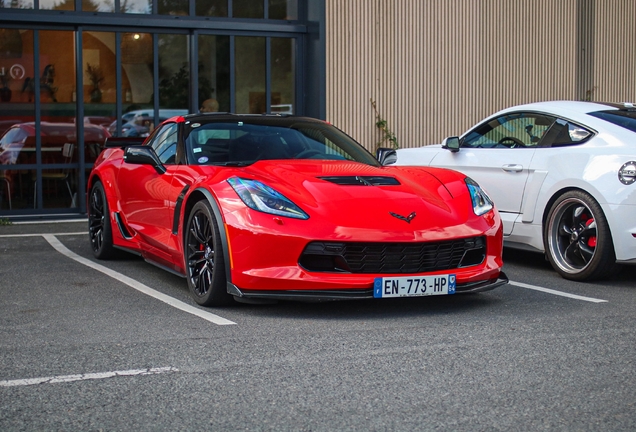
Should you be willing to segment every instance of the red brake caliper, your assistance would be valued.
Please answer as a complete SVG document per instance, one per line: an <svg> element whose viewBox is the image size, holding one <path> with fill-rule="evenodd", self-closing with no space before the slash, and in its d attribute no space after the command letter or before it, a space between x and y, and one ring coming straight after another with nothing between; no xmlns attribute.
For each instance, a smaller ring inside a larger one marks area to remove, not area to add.
<svg viewBox="0 0 636 432"><path fill-rule="evenodd" d="M596 236L592 236L590 237L589 237L587 242L588 246L592 247L596 247L597 242L597 238ZM586 227L587 227L594 222L594 219L590 218L585 223Z"/></svg>

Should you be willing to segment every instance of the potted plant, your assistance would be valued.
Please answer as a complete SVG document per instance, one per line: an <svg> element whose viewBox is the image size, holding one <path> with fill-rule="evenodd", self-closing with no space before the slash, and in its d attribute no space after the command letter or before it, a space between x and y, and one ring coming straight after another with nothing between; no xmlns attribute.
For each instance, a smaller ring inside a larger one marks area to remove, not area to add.
<svg viewBox="0 0 636 432"><path fill-rule="evenodd" d="M93 87L90 94L90 102L97 103L101 102L102 98L102 93L100 87L101 84L105 79L103 72L99 66L94 66L87 62L86 72Z"/></svg>

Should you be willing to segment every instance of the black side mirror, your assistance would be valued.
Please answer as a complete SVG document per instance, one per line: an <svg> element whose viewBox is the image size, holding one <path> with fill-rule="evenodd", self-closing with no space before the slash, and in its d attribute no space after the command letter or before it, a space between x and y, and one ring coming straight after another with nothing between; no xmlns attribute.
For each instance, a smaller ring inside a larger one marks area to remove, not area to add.
<svg viewBox="0 0 636 432"><path fill-rule="evenodd" d="M134 164L149 165L153 166L159 174L163 174L167 171L165 167L151 147L138 145L136 146L129 146L125 148L124 159L126 163Z"/></svg>
<svg viewBox="0 0 636 432"><path fill-rule="evenodd" d="M384 148L382 147L377 149L376 154L376 158L380 163L380 164L384 166L393 164L397 162L397 153L395 149L389 148Z"/></svg>
<svg viewBox="0 0 636 432"><path fill-rule="evenodd" d="M458 152L460 148L460 141L459 137L446 137L442 143L442 148L448 149L452 152Z"/></svg>

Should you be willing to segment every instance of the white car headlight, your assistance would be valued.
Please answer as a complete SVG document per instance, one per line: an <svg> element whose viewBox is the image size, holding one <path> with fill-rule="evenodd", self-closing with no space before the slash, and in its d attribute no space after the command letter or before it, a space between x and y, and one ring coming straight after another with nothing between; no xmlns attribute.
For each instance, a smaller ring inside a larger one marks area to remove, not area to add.
<svg viewBox="0 0 636 432"><path fill-rule="evenodd" d="M274 189L256 180L233 177L227 180L232 187L244 203L250 208L259 211L271 214L304 220L310 218L307 214L291 201Z"/></svg>
<svg viewBox="0 0 636 432"><path fill-rule="evenodd" d="M475 181L468 177L466 177L465 180L467 186L471 197L474 213L479 216L480 216L492 210L493 208L493 202L487 194Z"/></svg>

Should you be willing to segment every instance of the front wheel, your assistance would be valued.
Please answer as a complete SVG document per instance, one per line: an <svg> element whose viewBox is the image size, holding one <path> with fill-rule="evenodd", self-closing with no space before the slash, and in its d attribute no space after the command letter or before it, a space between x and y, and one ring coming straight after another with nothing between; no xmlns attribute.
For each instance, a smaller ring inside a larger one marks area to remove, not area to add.
<svg viewBox="0 0 636 432"><path fill-rule="evenodd" d="M89 238L94 256L99 259L107 259L112 258L116 255L116 251L113 246L112 231L108 204L103 186L101 182L97 181L91 189L89 200L88 214L89 230Z"/></svg>
<svg viewBox="0 0 636 432"><path fill-rule="evenodd" d="M599 204L588 194L582 191L569 191L560 196L551 207L544 228L544 245L548 260L557 272L564 278L577 281L587 281L607 278L616 269L616 259L611 234L607 220Z"/></svg>
<svg viewBox="0 0 636 432"><path fill-rule="evenodd" d="M203 306L223 306L233 302L233 297L227 293L227 284L224 255L219 230L210 205L207 201L201 201L195 204L188 217L185 234L185 257L188 285L192 296L197 303Z"/></svg>

